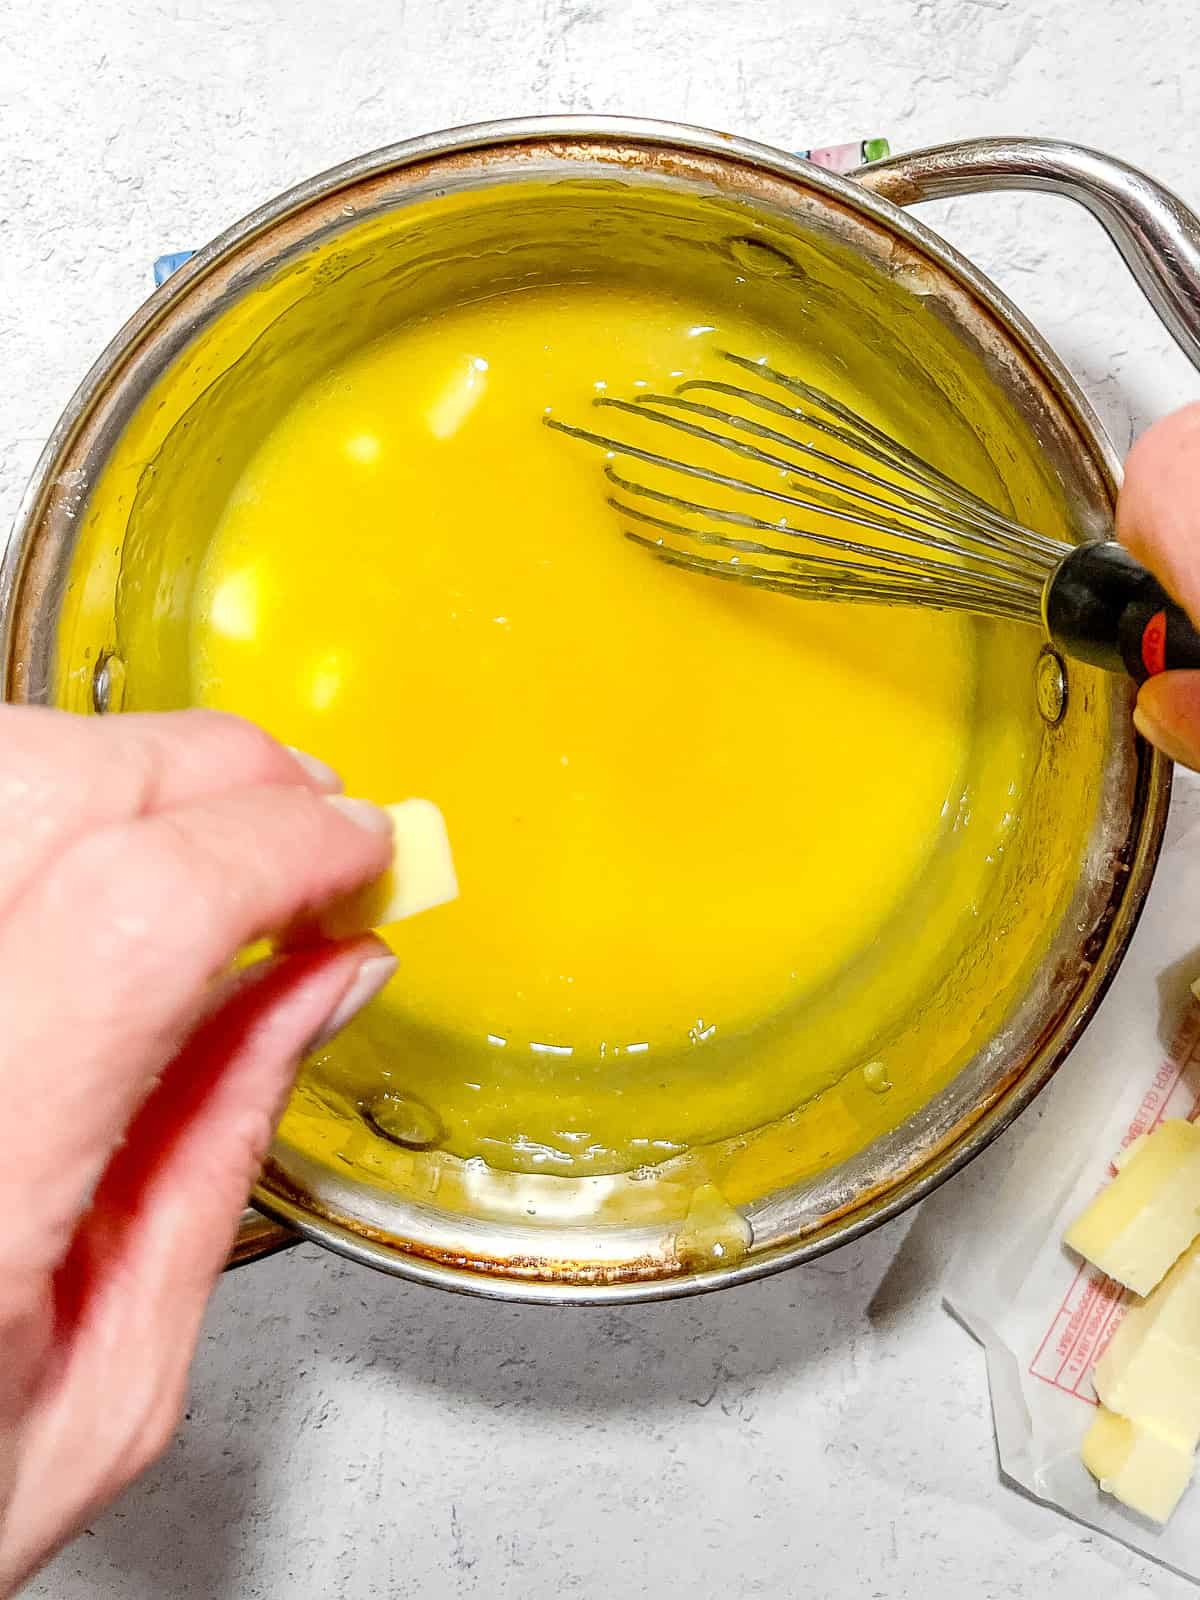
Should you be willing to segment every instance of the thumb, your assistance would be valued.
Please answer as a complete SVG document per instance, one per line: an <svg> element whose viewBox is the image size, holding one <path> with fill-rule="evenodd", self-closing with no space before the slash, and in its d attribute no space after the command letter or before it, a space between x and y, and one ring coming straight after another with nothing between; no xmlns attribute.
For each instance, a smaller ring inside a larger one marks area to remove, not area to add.
<svg viewBox="0 0 1200 1600"><path fill-rule="evenodd" d="M174 1433L204 1306L223 1262L300 1055L309 1044L341 1025L395 971L395 960L377 938L297 951L246 970L197 1028L135 1118L98 1187L53 1285L55 1360L47 1365L21 1436L21 1455L4 1525L11 1535L5 1555L18 1572L28 1569L77 1525L155 1459Z"/></svg>
<svg viewBox="0 0 1200 1600"><path fill-rule="evenodd" d="M1200 404L1193 404L1153 425L1138 441L1127 460L1125 482L1118 502L1117 531L1119 539L1157 578L1196 623L1200 623ZM1173 759L1192 768L1200 768L1200 671L1175 671L1150 679L1141 689L1134 721L1142 735Z"/></svg>
<svg viewBox="0 0 1200 1600"><path fill-rule="evenodd" d="M1168 672L1148 680L1141 688L1133 721L1141 735L1173 760L1200 771L1200 670Z"/></svg>

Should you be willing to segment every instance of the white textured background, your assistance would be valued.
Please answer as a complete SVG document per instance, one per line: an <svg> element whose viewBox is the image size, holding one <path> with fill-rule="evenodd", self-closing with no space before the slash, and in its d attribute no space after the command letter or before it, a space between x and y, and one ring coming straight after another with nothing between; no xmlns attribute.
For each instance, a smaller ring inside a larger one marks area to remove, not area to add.
<svg viewBox="0 0 1200 1600"><path fill-rule="evenodd" d="M1192 1587L1011 1492L998 1481L980 1353L938 1307L941 1244L962 1194L1007 1157L1004 1145L925 1209L812 1268L698 1302L610 1311L499 1308L405 1286L304 1249L224 1280L208 1321L187 1421L166 1461L32 1586L44 1600L290 1597L715 1597L1085 1599L1191 1595ZM198 245L263 198L329 164L419 131L500 115L571 110L681 117L793 146L884 133L897 149L987 132L1058 134L1121 152L1200 203L1195 103L1200 37L1192 0L418 0L2 0L0 13L0 528L6 527L40 444L85 366L147 290L150 261L163 249ZM1028 311L1077 371L1119 446L1199 386L1090 220L1060 200L1014 196L966 199L926 213Z"/></svg>

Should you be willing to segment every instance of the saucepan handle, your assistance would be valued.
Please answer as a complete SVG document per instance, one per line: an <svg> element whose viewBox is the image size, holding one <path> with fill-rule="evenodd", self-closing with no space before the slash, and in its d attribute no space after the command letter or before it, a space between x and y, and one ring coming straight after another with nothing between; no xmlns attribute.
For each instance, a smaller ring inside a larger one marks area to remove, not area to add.
<svg viewBox="0 0 1200 1600"><path fill-rule="evenodd" d="M1028 189L1061 193L1086 207L1104 227L1157 313L1192 363L1200 369L1200 219L1178 196L1140 170L1111 156L1063 141L1013 137L967 141L920 150L860 167L851 176L875 193L902 206L978 192L1002 189Z"/></svg>
<svg viewBox="0 0 1200 1600"><path fill-rule="evenodd" d="M226 1263L226 1270L248 1264L300 1243L301 1236L286 1226L248 1207L242 1215L236 1239Z"/></svg>

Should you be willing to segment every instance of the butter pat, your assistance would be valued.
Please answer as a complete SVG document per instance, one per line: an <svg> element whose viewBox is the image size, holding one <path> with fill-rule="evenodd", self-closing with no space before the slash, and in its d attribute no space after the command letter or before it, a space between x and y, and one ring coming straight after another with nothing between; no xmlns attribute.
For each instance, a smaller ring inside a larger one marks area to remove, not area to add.
<svg viewBox="0 0 1200 1600"><path fill-rule="evenodd" d="M384 808L393 819L394 853L391 868L375 883L325 909L319 920L320 930L330 938L344 938L406 919L457 898L458 887L448 835L442 815L433 803L424 799L410 799Z"/></svg>
<svg viewBox="0 0 1200 1600"><path fill-rule="evenodd" d="M1066 1243L1108 1276L1144 1297L1153 1289L1200 1232L1200 1128L1180 1119L1162 1123L1154 1132L1133 1143L1120 1160L1118 1175L1065 1234Z"/></svg>
<svg viewBox="0 0 1200 1600"><path fill-rule="evenodd" d="M1193 1451L1200 1440L1200 1246L1197 1242L1181 1258L1148 1300L1131 1305L1092 1376L1097 1393L1107 1409L1138 1421L1152 1423Z"/></svg>
<svg viewBox="0 0 1200 1600"><path fill-rule="evenodd" d="M1159 1523L1166 1523L1190 1482L1194 1454L1173 1437L1159 1430L1153 1423L1127 1420L1102 1406L1083 1443L1081 1454L1084 1466L1098 1480L1101 1487L1131 1509Z"/></svg>

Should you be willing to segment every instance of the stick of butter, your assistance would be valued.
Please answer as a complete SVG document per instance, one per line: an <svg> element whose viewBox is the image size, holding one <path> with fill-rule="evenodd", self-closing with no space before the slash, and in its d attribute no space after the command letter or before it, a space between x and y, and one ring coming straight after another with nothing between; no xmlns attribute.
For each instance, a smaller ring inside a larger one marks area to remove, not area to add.
<svg viewBox="0 0 1200 1600"><path fill-rule="evenodd" d="M1169 1120L1131 1145L1118 1162L1118 1174L1066 1233L1065 1242L1108 1276L1143 1296L1149 1293L1200 1233L1200 1128L1181 1120Z"/></svg>
<svg viewBox="0 0 1200 1600"><path fill-rule="evenodd" d="M1099 1482L1101 1488L1135 1511L1159 1523L1166 1523L1190 1482L1194 1458L1191 1450L1150 1422L1134 1421L1118 1416L1102 1406L1081 1447L1083 1464Z"/></svg>
<svg viewBox="0 0 1200 1600"><path fill-rule="evenodd" d="M1131 1305L1092 1376L1098 1396L1109 1410L1136 1421L1152 1423L1191 1451L1200 1443L1200 1242L1192 1245L1148 1299Z"/></svg>
<svg viewBox="0 0 1200 1600"><path fill-rule="evenodd" d="M319 928L326 936L337 939L389 925L456 899L458 887L448 835L442 815L434 803L424 799L410 799L385 807L392 819L394 836L394 854L391 868L376 882L326 908L319 918Z"/></svg>

